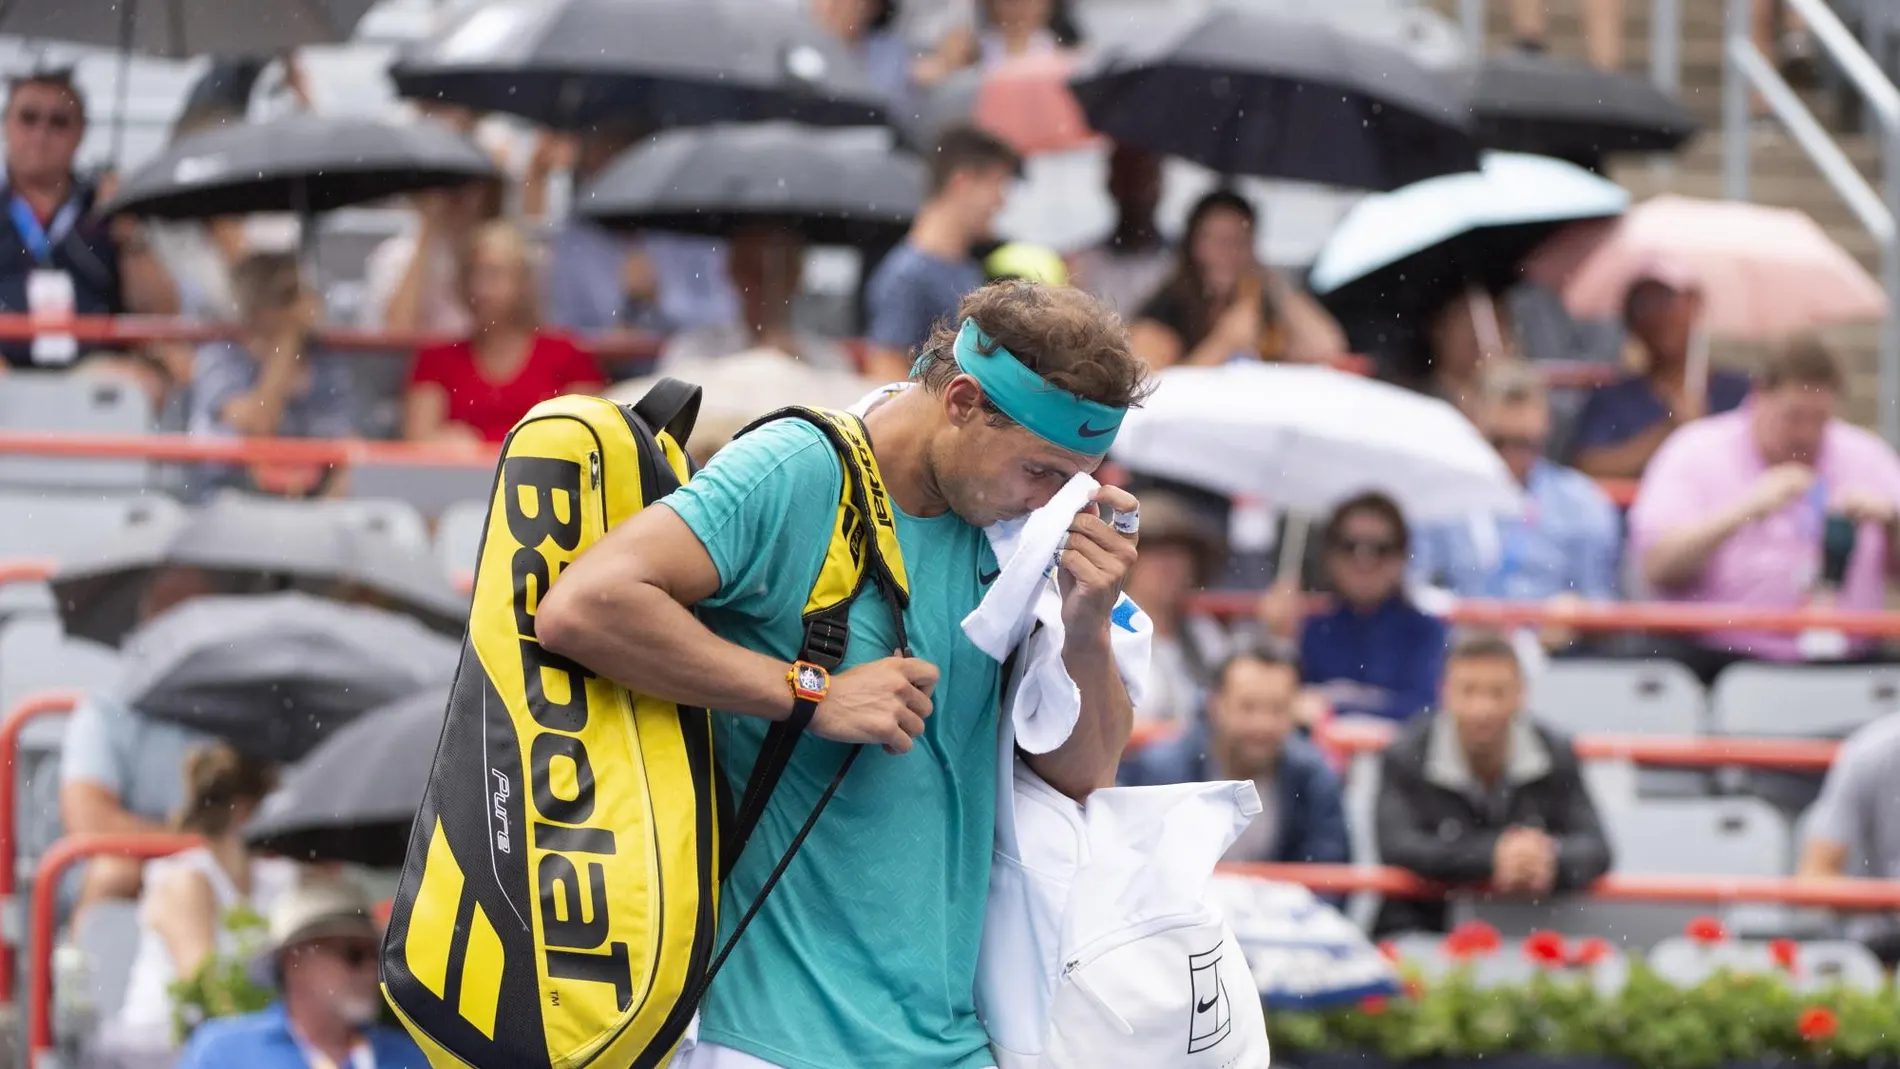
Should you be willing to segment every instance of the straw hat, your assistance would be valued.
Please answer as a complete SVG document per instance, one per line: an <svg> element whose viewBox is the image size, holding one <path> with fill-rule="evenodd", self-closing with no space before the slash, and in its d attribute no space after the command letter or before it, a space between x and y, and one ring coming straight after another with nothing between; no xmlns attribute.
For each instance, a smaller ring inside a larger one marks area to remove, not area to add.
<svg viewBox="0 0 1900 1069"><path fill-rule="evenodd" d="M283 951L311 942L335 937L355 937L376 940L381 936L372 915L372 904L360 889L346 882L327 880L322 882L300 885L285 892L274 905L268 919L268 942L253 958L249 966L250 979L264 986L277 987L279 978L279 963Z"/></svg>

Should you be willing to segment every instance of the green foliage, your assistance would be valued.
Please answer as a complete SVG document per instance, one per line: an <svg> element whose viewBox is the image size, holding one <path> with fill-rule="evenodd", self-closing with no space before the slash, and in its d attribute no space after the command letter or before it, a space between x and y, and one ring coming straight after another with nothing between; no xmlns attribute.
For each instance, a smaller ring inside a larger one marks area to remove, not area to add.
<svg viewBox="0 0 1900 1069"><path fill-rule="evenodd" d="M268 940L265 920L248 906L238 905L226 911L221 920L222 928L232 938L229 952L214 951L191 976L175 981L169 988L173 1003L174 1028L181 1043L197 1025L211 1018L246 1014L265 1009L276 996L270 988L257 984L249 975L249 963Z"/></svg>

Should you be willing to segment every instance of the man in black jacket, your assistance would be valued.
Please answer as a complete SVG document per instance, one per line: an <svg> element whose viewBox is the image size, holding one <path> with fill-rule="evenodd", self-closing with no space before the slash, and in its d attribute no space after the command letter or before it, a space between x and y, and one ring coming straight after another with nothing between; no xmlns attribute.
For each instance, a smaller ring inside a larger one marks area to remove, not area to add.
<svg viewBox="0 0 1900 1069"><path fill-rule="evenodd" d="M1581 778L1578 760L1567 737L1537 724L1522 711L1522 668L1510 643L1494 634L1463 636L1454 643L1444 669L1438 710L1412 722L1384 753L1376 825L1381 861L1450 884L1486 884L1495 892L1535 897L1584 887L1611 868L1611 854L1595 809ZM1445 903L1389 900L1379 916L1378 932L1446 929Z"/></svg>

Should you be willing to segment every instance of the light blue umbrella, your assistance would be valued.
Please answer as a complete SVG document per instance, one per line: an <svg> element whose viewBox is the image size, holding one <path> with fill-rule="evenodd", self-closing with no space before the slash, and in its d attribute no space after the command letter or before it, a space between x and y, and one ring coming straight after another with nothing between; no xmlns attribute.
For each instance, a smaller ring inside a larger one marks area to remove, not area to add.
<svg viewBox="0 0 1900 1069"><path fill-rule="evenodd" d="M1321 251L1309 275L1308 285L1333 314L1346 322L1428 315L1472 284L1497 292L1517 281L1520 262L1555 231L1568 223L1619 216L1630 204L1627 190L1571 163L1545 157L1488 152L1479 171L1431 178L1392 192L1365 197L1347 214Z"/></svg>

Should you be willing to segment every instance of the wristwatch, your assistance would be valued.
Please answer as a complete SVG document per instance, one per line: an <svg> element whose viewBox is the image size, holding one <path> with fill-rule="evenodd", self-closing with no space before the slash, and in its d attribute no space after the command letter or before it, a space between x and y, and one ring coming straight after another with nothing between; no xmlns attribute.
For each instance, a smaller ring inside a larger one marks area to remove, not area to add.
<svg viewBox="0 0 1900 1069"><path fill-rule="evenodd" d="M826 669L810 662L801 660L793 663L786 677L793 694L794 702L791 720L801 727L809 723L819 703L823 701L828 691L830 676Z"/></svg>

